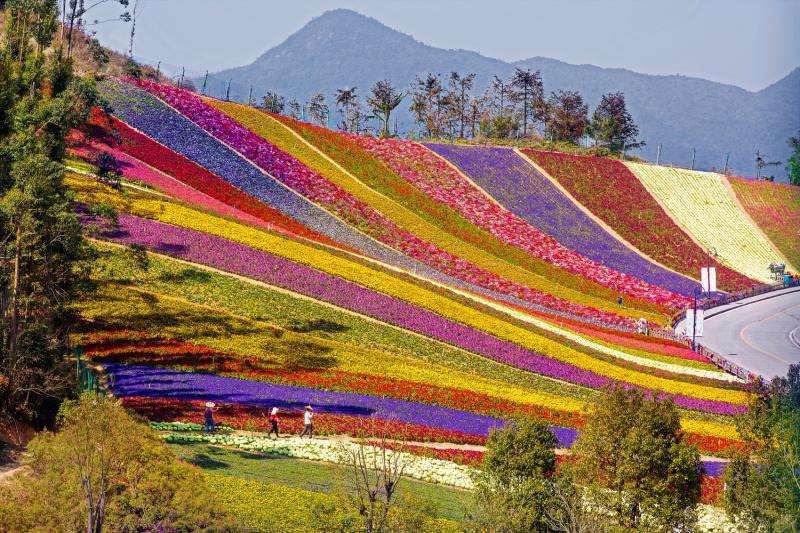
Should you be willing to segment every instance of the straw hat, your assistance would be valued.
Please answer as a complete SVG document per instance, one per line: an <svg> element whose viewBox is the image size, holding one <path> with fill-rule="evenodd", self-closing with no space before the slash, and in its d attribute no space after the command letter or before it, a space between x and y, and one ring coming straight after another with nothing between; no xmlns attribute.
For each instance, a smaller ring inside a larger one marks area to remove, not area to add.
<svg viewBox="0 0 800 533"><path fill-rule="evenodd" d="M311 406L309 405L308 405L304 408L307 410L313 410Z"/></svg>
<svg viewBox="0 0 800 533"><path fill-rule="evenodd" d="M205 407L209 408L213 408L215 407L215 403L213 402L206 402L205 405Z"/></svg>

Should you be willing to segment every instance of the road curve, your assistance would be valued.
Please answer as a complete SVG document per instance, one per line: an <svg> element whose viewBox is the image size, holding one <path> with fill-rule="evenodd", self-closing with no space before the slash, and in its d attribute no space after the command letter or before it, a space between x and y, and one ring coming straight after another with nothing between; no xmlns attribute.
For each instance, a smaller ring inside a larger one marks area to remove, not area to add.
<svg viewBox="0 0 800 533"><path fill-rule="evenodd" d="M764 294L708 310L704 324L704 336L697 339L700 343L746 369L767 378L786 375L791 364L800 363L800 288L796 287Z"/></svg>

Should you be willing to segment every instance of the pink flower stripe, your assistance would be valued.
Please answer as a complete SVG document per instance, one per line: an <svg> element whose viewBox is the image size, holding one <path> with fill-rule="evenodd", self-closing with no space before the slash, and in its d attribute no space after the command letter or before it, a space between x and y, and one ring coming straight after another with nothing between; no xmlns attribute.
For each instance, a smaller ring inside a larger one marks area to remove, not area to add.
<svg viewBox="0 0 800 533"><path fill-rule="evenodd" d="M386 244L449 275L481 287L553 309L572 313L579 316L594 318L610 324L629 326L633 324L631 319L590 307L572 303L515 283L484 270L431 244L400 228L366 203L362 202L257 135L248 130L223 113L204 103L199 97L188 91L143 80L129 81L161 98L198 125L239 152L278 180L312 200L328 207L354 226Z"/></svg>
<svg viewBox="0 0 800 533"><path fill-rule="evenodd" d="M121 171L124 177L146 184L174 198L193 206L199 207L220 215L235 219L242 222L287 235L292 234L275 226L217 200L148 166L137 159L117 149L101 143L91 141L81 146L70 148L70 152L90 162L100 153L104 152L113 156L120 163Z"/></svg>
<svg viewBox="0 0 800 533"><path fill-rule="evenodd" d="M608 268L565 247L521 218L492 201L446 162L425 147L411 141L352 136L360 145L387 163L395 172L430 196L456 210L469 221L488 231L505 243L521 248L530 254L617 291L674 308L681 308L688 302L686 298L628 275Z"/></svg>

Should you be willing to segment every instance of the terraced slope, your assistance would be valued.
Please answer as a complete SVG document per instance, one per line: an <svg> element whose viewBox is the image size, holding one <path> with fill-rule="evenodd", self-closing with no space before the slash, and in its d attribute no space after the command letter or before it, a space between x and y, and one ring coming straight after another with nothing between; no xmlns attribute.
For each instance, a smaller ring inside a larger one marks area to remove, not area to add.
<svg viewBox="0 0 800 533"><path fill-rule="evenodd" d="M770 282L768 264L781 261L781 257L774 247L739 207L723 176L713 173L627 162L628 167L681 227L715 255L719 261L749 277L764 282Z"/></svg>
<svg viewBox="0 0 800 533"><path fill-rule="evenodd" d="M718 262L688 236L664 211L642 184L621 161L606 158L524 149L524 153L555 179L577 200L607 224L623 238L643 252L665 266L697 279L703 266L717 266L718 286L724 291L740 291L751 287L755 282Z"/></svg>
<svg viewBox="0 0 800 533"><path fill-rule="evenodd" d="M767 235L775 245L794 266L800 265L800 187L766 181L758 181L737 177L727 177L728 181L732 187L739 201L751 217Z"/></svg>
<svg viewBox="0 0 800 533"><path fill-rule="evenodd" d="M320 128L282 118L303 136L266 114L243 105L206 99L208 104L222 111L252 132L315 172L317 176L308 176L303 180L287 177L285 182L392 247L428 263L431 267L488 289L557 310L570 308L565 298L575 302L582 302L607 311L616 310L607 291L604 300L592 298L572 290L556 290L550 278L541 276L541 264L532 265L528 258L512 249L503 249L501 254L489 253L502 246L489 234L473 226L445 205L438 204L411 186L345 136ZM649 302L632 302L630 306L653 310L658 307ZM348 203L359 212L348 211L342 207Z"/></svg>
<svg viewBox="0 0 800 533"><path fill-rule="evenodd" d="M681 377L680 383L674 380L678 375L661 373L651 369L645 372L620 360L608 360L600 354L574 347L564 338L555 339L532 325L518 325L426 289L380 273L361 268L325 252L221 220L212 220L198 212L183 211L159 201L135 202L127 203L141 213L195 229L182 228L127 215L119 215L119 227L107 236L119 242L134 243L165 253L264 281L329 302L333 304L466 349L498 361L551 377L595 388L617 381L660 390L673 396L677 404L688 408L725 414L739 411L747 396L739 391L723 388L702 378ZM113 206L113 199L107 194L94 196Z"/></svg>
<svg viewBox="0 0 800 533"><path fill-rule="evenodd" d="M698 283L655 264L623 245L577 207L546 178L510 148L427 144L429 148L441 155L457 166L479 186L503 206L569 248L605 266L682 295L691 295Z"/></svg>

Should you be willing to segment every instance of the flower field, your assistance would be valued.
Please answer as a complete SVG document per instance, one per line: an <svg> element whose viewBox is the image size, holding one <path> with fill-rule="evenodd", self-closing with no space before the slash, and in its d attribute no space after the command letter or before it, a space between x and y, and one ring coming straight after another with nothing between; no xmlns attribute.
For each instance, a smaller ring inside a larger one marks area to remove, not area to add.
<svg viewBox="0 0 800 533"><path fill-rule="evenodd" d="M669 378L658 377L605 362L569 348L519 327L493 319L455 302L446 303L440 299L432 300L419 293L421 304L453 318L459 317L463 325L444 319L435 313L369 290L337 278L224 239L123 214L119 218L121 231L117 230L118 242L139 244L157 251L214 267L277 285L403 327L512 365L545 375L595 388L619 380L667 392L679 389L697 397L674 394L677 405L726 414L740 410L735 403L744 403L746 396L741 392L685 382L679 386ZM493 328L494 337L482 332L482 328ZM403 290L396 295L404 294L406 299L412 295ZM373 284L379 276L372 276Z"/></svg>
<svg viewBox="0 0 800 533"><path fill-rule="evenodd" d="M718 285L723 290L734 292L747 289L753 285L753 281L733 270L720 264L712 258L675 224L641 183L620 160L527 149L522 151L554 178L574 197L621 236L644 253L668 267L694 278L699 278L701 266L717 266ZM636 209L626 209L622 206L636 206Z"/></svg>
<svg viewBox="0 0 800 533"><path fill-rule="evenodd" d="M325 177L289 154L188 92L152 83L140 82L143 87L164 99L206 130L234 148L266 172L314 202L323 206L350 224L381 242L445 274L489 290L517 298L538 305L585 316L593 316L593 309L579 306L540 292L521 282L525 281L540 285L543 281L522 273L517 279L502 278L497 272L515 278L513 268L436 230L413 213L370 189L348 175L323 162L316 167L326 167ZM253 120L253 112L243 114L240 107L235 107L231 112L250 127L264 132L263 122L272 120L264 114Z"/></svg>
<svg viewBox="0 0 800 533"><path fill-rule="evenodd" d="M605 280L607 285L627 295L651 298L677 308L686 305L688 300L685 296L691 294L697 283L652 263L614 238L581 211L548 180L511 149L495 147L475 147L434 144L427 144L429 148L456 165L480 187L505 208L568 248L595 262L593 268L576 263L572 268L590 278L588 271L592 269Z"/></svg>
<svg viewBox="0 0 800 533"><path fill-rule="evenodd" d="M767 235L774 244L793 265L800 265L800 187L766 181L756 181L738 177L728 177L727 179L741 204L750 216Z"/></svg>
<svg viewBox="0 0 800 533"><path fill-rule="evenodd" d="M686 438L705 455L704 502L715 500L724 459L742 448L732 417L744 411L751 395L744 381L721 370L668 331L671 317L689 303L706 244L699 235L683 233L685 225L637 168L616 161L535 151L419 143L346 134L144 80L104 80L98 83L108 111L94 111L88 128L70 135L71 170L64 178L98 258L91 277L96 290L75 307L83 320L70 339L85 359L103 368L111 390L125 407L148 419L178 453L260 454L320 469L341 469L341 452L359 439L390 439L389 449L409 460L406 482L458 492L472 487L471 470L480 462L488 433L517 415L545 421L557 438L562 461L585 423L589 404L603 387L618 385L675 401ZM758 189L731 179L739 201L777 243L780 220L795 213L793 189ZM751 222L755 246L731 240L717 264L722 288L736 291L761 279L727 260L738 255L742 265L771 246ZM317 439L265 439L268 409L279 406L281 434L299 434L306 404L314 406ZM95 178L92 164L100 152L109 152L121 164L121 185L113 188ZM204 403L217 402L216 422L224 427L213 435L201 434ZM269 483L265 491L286 491L286 498L323 498L327 495ZM225 491L242 489L244 482L227 474L207 473ZM703 217L701 223L725 235L735 227ZM633 332L640 317L649 322L651 336ZM223 495L230 508L246 504ZM300 529L308 515L289 519ZM789 237L778 245L792 251ZM744 214L731 225L749 222Z"/></svg>
<svg viewBox="0 0 800 533"><path fill-rule="evenodd" d="M753 279L765 282L770 282L768 267L770 263L781 262L781 257L764 235L739 208L722 175L711 173L625 162L629 168L679 225L690 233L722 263ZM791 270L795 270L791 265L787 265Z"/></svg>

